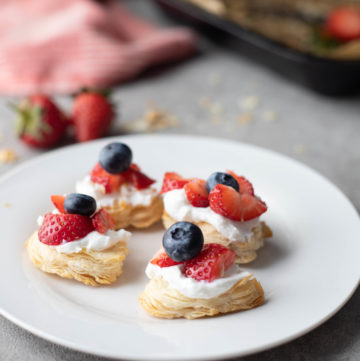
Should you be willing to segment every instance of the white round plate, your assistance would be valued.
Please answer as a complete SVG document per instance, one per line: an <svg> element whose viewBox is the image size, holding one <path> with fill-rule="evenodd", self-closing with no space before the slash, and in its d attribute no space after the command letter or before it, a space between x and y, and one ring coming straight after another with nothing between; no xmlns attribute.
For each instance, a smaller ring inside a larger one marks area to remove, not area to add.
<svg viewBox="0 0 360 361"><path fill-rule="evenodd" d="M164 136L151 135L112 138L68 147L49 153L23 165L3 177L0 181L1 258L0 265L0 313L15 323L39 336L56 343L89 353L116 358L147 360L204 360L246 355L284 343L309 331L325 321L341 308L355 290L359 281L360 225L358 214L350 203L336 187L317 173L295 161L267 150L245 144L215 139L184 136ZM36 220L38 216L52 209L50 195L73 191L75 181L82 178L93 166L102 147L114 139L128 143L133 150L135 162L142 166L143 171L160 182L165 171L176 171L187 177L195 176L205 178L213 171L231 169L245 175L252 181L256 191L268 205L268 211L263 217L273 230L274 235L260 252L257 260L244 268L252 271L265 290L266 303L256 309L212 318L193 320L161 320L147 315L139 306L137 298L147 282L144 272L147 262L160 245L163 232L161 224L144 231L135 231L129 243L130 254L125 262L124 273L114 285L101 287L87 287L80 283L43 273L30 264L24 249L24 242L37 227Z"/></svg>

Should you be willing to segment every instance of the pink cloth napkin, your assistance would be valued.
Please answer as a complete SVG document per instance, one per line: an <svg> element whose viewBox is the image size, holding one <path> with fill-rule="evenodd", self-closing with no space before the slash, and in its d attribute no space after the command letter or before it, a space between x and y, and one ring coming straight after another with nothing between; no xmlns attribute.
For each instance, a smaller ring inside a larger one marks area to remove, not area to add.
<svg viewBox="0 0 360 361"><path fill-rule="evenodd" d="M195 48L195 35L185 28L161 29L129 13L119 1L113 0L107 1L102 4L89 0L2 0L0 4L0 93L12 95L21 95L35 92L56 93L66 93L78 91L82 86L102 88L130 79L151 66L184 58L192 54Z"/></svg>

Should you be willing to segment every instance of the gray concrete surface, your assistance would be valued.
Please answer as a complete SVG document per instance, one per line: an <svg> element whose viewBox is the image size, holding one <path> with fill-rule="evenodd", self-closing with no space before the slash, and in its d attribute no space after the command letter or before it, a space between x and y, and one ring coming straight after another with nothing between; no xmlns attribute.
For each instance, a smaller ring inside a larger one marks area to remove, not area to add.
<svg viewBox="0 0 360 361"><path fill-rule="evenodd" d="M142 77L136 81L117 87L113 97L120 113L112 133L124 132L124 124L142 116L149 101L169 111L178 118L179 126L161 131L165 133L178 133L208 135L255 144L290 156L317 170L337 185L360 211L360 97L334 99L321 96L288 81L232 51L201 38L202 54L187 62ZM349 302L334 317L312 332L290 343L262 353L243 358L242 361L318 361L360 361L360 293L359 288ZM65 360L78 361L99 361L104 359L69 350L38 338L0 317L0 361L32 360L41 361ZM17 141L12 130L12 113L6 106L7 98L0 98L0 133L4 136L0 143L0 148L9 147L17 151L20 163L42 152L29 149ZM171 25L172 21L163 16L150 2L135 0L128 2L133 9L147 17L165 25ZM251 112L251 120L239 103L249 96L258 97L259 105ZM264 112L275 111L278 119L271 121L264 119ZM57 100L67 109L70 105L70 98L61 97ZM10 169L15 165L0 165L0 175Z"/></svg>

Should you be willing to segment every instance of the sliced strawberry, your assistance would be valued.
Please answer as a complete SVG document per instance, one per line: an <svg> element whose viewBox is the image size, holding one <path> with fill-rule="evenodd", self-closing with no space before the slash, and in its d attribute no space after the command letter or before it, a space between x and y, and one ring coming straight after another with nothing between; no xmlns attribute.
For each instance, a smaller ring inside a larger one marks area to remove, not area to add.
<svg viewBox="0 0 360 361"><path fill-rule="evenodd" d="M354 6L346 5L336 7L336 8L332 10L328 16L324 27L325 33L329 36L337 39L344 42L354 40L360 38L360 9Z"/></svg>
<svg viewBox="0 0 360 361"><path fill-rule="evenodd" d="M184 190L187 197L187 198L192 205L196 207L208 207L209 205L208 194L206 186L206 181L201 179L194 179L184 185Z"/></svg>
<svg viewBox="0 0 360 361"><path fill-rule="evenodd" d="M105 190L106 193L109 194L118 191L121 185L125 182L125 178L122 174L118 174L114 175L107 172L103 169L99 163L97 163L92 170L90 174L90 178L92 182L100 184L104 186Z"/></svg>
<svg viewBox="0 0 360 361"><path fill-rule="evenodd" d="M128 170L123 173L124 176L127 181L131 184L138 190L146 189L147 188L156 182L138 170L131 166Z"/></svg>
<svg viewBox="0 0 360 361"><path fill-rule="evenodd" d="M164 176L162 187L160 193L161 194L162 194L175 189L180 189L184 187L190 180L185 178L174 172L166 172Z"/></svg>
<svg viewBox="0 0 360 361"><path fill-rule="evenodd" d="M65 210L64 206L65 196L59 195L52 195L51 198L51 200L53 204L60 213L66 214L67 212Z"/></svg>
<svg viewBox="0 0 360 361"><path fill-rule="evenodd" d="M242 195L242 193L247 193L253 196L255 195L254 193L254 189L250 181L248 181L245 177L241 176L239 176L234 172L230 170L227 170L227 173L233 176L237 181L239 185L239 191Z"/></svg>
<svg viewBox="0 0 360 361"><path fill-rule="evenodd" d="M265 203L255 196L245 193L241 194L231 187L220 184L217 184L212 190L209 195L210 208L215 212L227 218L237 221L246 221L258 217L266 211L267 207Z"/></svg>
<svg viewBox="0 0 360 361"><path fill-rule="evenodd" d="M181 262L177 262L173 260L162 250L160 250L153 258L150 262L151 264L156 265L162 268L165 267L169 267L183 263Z"/></svg>
<svg viewBox="0 0 360 361"><path fill-rule="evenodd" d="M55 214L49 213L45 214L43 222L39 229L38 234L39 240L43 243L50 245L59 245L65 242L71 242L77 240L86 236L86 235L94 230L92 223L90 218L81 215L71 214Z"/></svg>
<svg viewBox="0 0 360 361"><path fill-rule="evenodd" d="M113 219L109 213L103 208L102 207L99 211L94 214L91 218L93 226L98 233L105 234L109 229L114 231L115 227L115 223Z"/></svg>
<svg viewBox="0 0 360 361"><path fill-rule="evenodd" d="M225 271L234 263L236 256L235 252L226 247L219 244L213 243L204 245L202 250L199 255L190 260L185 262L184 272L186 277L190 277L198 281L205 280L203 281L211 282L223 276Z"/></svg>
<svg viewBox="0 0 360 361"><path fill-rule="evenodd" d="M130 168L137 171L141 172L141 168L136 164L135 163L131 163Z"/></svg>

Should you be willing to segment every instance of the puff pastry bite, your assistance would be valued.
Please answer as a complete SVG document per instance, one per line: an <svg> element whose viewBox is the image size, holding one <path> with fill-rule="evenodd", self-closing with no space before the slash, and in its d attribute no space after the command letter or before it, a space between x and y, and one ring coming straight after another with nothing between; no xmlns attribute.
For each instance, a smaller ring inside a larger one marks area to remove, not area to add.
<svg viewBox="0 0 360 361"><path fill-rule="evenodd" d="M127 247L127 242L132 234L123 229L115 231L112 219L104 209L96 210L96 203L93 198L85 195L72 193L66 196L51 196L56 210L38 218L39 229L30 236L26 243L27 252L32 263L44 272L56 274L64 278L74 279L88 285L107 285L113 283L122 273L123 262L128 252Z"/></svg>
<svg viewBox="0 0 360 361"><path fill-rule="evenodd" d="M163 202L156 189L152 185L156 182L145 175L136 164L132 163L132 151L128 146L122 143L116 142L107 145L101 150L99 160L89 174L75 184L77 192L89 195L96 199L98 206L105 208L114 220L116 230L130 226L137 228L146 228L160 220L163 210Z"/></svg>
<svg viewBox="0 0 360 361"><path fill-rule="evenodd" d="M199 249L198 245L203 243L201 231L196 225L186 222L178 222L169 228L165 234L163 243L165 250L160 250L149 263L146 269L146 274L151 279L139 297L139 301L143 308L152 316L169 319L178 318L193 319L249 309L259 306L264 302L264 292L260 284L249 272L243 271L234 262L236 257L235 252L219 244L213 243L206 244ZM169 246L169 241L166 245L166 237L170 238L175 246ZM191 254L189 250L194 249L194 243L197 251ZM191 234L197 228L196 235Z"/></svg>
<svg viewBox="0 0 360 361"><path fill-rule="evenodd" d="M236 253L236 263L249 263L257 257L257 250L264 246L264 240L272 236L272 232L265 222L260 220L260 216L267 211L267 206L260 198L255 195L253 186L245 177L239 176L231 170L224 173L218 172L211 174L207 181L200 179L186 179L175 173L165 173L162 188L160 193L163 194L164 210L162 218L165 229L179 221L187 221L192 222L199 226L204 235L205 243L217 243L228 247Z"/></svg>

